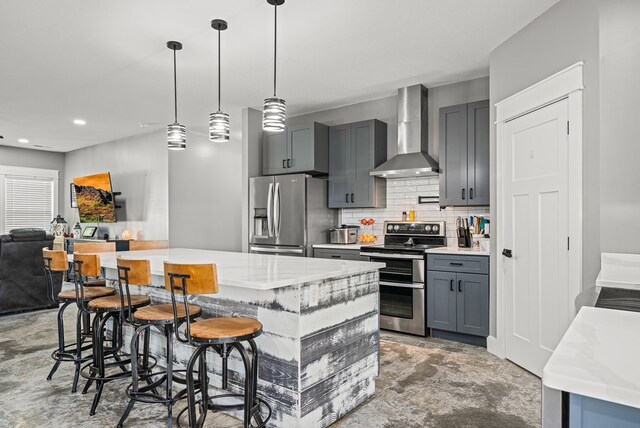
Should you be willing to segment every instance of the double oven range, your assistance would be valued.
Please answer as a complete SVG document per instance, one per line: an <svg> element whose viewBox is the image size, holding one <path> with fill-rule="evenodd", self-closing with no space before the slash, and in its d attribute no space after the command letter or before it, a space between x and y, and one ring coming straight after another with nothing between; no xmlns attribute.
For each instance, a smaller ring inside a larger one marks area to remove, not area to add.
<svg viewBox="0 0 640 428"><path fill-rule="evenodd" d="M361 257L368 257L370 261L384 263L385 267L380 269L380 328L390 330L422 336L426 336L425 249L446 246L446 239L445 222L394 222L386 221L384 225L384 245L363 246L360 251Z"/></svg>

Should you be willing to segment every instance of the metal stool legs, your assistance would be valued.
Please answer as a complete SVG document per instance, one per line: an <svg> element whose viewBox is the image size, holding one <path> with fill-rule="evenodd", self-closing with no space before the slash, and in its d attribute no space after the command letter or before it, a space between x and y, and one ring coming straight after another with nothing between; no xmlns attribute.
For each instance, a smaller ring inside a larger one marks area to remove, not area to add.
<svg viewBox="0 0 640 428"><path fill-rule="evenodd" d="M198 428L203 427L208 410L222 410L243 409L243 424L244 428L255 427L264 427L271 416L271 409L264 401L257 397L258 354L256 345L253 339L248 339L248 343L251 350L251 356L241 341L227 344L204 344L199 346L191 356L187 365L187 386L188 406L186 410L190 428ZM209 397L208 390L208 377L206 361L206 351L212 347L222 358L222 389L226 390L228 386L227 375L227 361L231 350L236 348L242 359L245 371L244 386L244 394L223 394ZM220 398L236 397L243 397L243 404L217 404L213 401ZM201 399L196 402L196 396L194 376L194 369L198 363L199 368L198 379L201 386ZM264 419L260 413L262 404L268 409L268 416ZM252 419L257 424L252 426ZM199 409L199 415L197 415L196 409Z"/></svg>
<svg viewBox="0 0 640 428"><path fill-rule="evenodd" d="M58 339L58 348L50 356L56 361L47 377L50 381L63 361L74 362L75 366L74 376L71 393L76 393L82 363L87 361L92 357L88 356L83 357L81 352L91 349L91 343L85 345L85 341L90 337L90 329L87 325L87 320L79 308L77 312L76 327L76 343L65 344L64 315L66 308L73 303L73 301L66 301L60 306L57 317Z"/></svg>

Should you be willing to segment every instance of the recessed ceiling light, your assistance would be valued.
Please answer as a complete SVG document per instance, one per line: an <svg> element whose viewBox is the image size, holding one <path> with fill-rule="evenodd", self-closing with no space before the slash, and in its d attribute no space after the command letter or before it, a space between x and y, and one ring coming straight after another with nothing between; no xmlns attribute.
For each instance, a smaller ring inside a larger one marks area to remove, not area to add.
<svg viewBox="0 0 640 428"><path fill-rule="evenodd" d="M25 144L29 143L29 140L24 138L22 138L18 139L18 142L21 143Z"/></svg>
<svg viewBox="0 0 640 428"><path fill-rule="evenodd" d="M86 124L86 121L82 119L74 119L73 122L75 125L79 125L81 126Z"/></svg>

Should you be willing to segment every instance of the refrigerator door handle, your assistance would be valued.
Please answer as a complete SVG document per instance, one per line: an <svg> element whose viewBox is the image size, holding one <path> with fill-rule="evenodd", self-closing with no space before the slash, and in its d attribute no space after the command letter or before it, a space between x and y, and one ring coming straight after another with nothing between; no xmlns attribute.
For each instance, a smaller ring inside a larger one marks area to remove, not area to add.
<svg viewBox="0 0 640 428"><path fill-rule="evenodd" d="M275 183L274 200L274 234L277 239L280 234L280 187L279 183Z"/></svg>
<svg viewBox="0 0 640 428"><path fill-rule="evenodd" d="M270 183L269 185L267 203L267 219L268 233L268 237L273 237L273 219L272 215L273 201L273 183Z"/></svg>

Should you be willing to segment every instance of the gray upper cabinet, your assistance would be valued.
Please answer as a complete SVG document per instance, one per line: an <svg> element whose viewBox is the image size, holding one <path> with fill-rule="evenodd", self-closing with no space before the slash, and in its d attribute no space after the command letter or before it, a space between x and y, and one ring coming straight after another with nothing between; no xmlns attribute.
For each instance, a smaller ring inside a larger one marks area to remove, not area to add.
<svg viewBox="0 0 640 428"><path fill-rule="evenodd" d="M476 102L441 108L440 113L440 165L443 171L440 181L440 206L476 206L489 205L489 100Z"/></svg>
<svg viewBox="0 0 640 428"><path fill-rule="evenodd" d="M331 127L329 133L329 208L380 208L386 206L386 180L370 176L370 171L381 164L386 160L387 138L387 125L377 119L359 122Z"/></svg>
<svg viewBox="0 0 640 428"><path fill-rule="evenodd" d="M328 134L329 128L325 125L315 122L303 124L287 126L284 132L278 133L263 132L263 175L269 175L299 173L307 173L319 175L328 173Z"/></svg>

